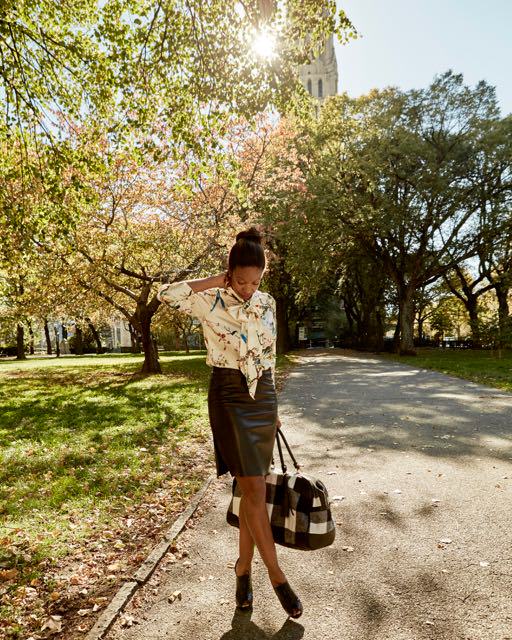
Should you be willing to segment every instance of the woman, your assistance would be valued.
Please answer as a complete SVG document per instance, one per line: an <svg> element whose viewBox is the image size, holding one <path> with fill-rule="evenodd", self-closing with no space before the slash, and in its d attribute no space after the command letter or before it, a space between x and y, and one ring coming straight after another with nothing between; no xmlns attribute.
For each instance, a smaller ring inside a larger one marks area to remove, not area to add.
<svg viewBox="0 0 512 640"><path fill-rule="evenodd" d="M216 460L217 478L229 471L236 478L242 493L239 515L239 556L235 564L237 605L241 608L252 607L251 565L255 543L267 569L270 581L283 607L291 617L298 618L303 612L302 603L289 584L278 562L267 509L265 476L269 473L277 428L281 426L277 411L277 399L275 387L276 321L274 297L258 290L266 265L261 233L254 227L237 234L235 243L230 250L227 271L211 277L162 285L157 295L158 299L201 320L207 352L206 363L212 367L208 396L208 407Z"/></svg>

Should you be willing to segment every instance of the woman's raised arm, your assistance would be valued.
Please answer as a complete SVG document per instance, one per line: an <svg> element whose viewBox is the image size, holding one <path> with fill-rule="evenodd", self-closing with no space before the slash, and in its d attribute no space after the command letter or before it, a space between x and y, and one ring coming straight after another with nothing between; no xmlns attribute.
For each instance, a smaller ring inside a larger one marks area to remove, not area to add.
<svg viewBox="0 0 512 640"><path fill-rule="evenodd" d="M206 278L187 281L182 281L171 283L161 285L157 294L157 299L167 304L172 308L181 311L199 319L201 321L205 318L208 313L217 293L209 290L224 286L225 278L225 273L216 275Z"/></svg>

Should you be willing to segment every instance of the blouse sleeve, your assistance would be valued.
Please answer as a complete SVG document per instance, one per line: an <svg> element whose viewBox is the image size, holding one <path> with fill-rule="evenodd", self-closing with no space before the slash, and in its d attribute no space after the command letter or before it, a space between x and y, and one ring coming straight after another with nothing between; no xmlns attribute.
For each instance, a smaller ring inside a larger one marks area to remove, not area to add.
<svg viewBox="0 0 512 640"><path fill-rule="evenodd" d="M172 308L180 311L197 318L201 321L206 317L211 308L215 295L215 291L211 289L199 292L195 292L186 281L181 281L168 284L163 284L160 288L157 294L157 299L168 304Z"/></svg>
<svg viewBox="0 0 512 640"><path fill-rule="evenodd" d="M272 358L271 369L272 379L275 386L275 378L276 356L277 327L276 310L276 304L275 299L272 297L270 297L273 316L273 337L272 348L271 352Z"/></svg>

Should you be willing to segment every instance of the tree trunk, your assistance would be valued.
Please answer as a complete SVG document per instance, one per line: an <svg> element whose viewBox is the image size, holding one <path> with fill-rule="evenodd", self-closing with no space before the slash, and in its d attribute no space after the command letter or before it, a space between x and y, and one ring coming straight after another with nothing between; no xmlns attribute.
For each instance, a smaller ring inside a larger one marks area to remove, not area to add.
<svg viewBox="0 0 512 640"><path fill-rule="evenodd" d="M60 350L59 339L58 330L56 326L54 328L56 347L55 345L56 355L58 357L60 357Z"/></svg>
<svg viewBox="0 0 512 640"><path fill-rule="evenodd" d="M141 341L138 333L131 323L128 323L129 333L130 331L131 347L131 353L141 353Z"/></svg>
<svg viewBox="0 0 512 640"><path fill-rule="evenodd" d="M278 354L286 353L289 349L290 345L290 341L288 321L288 307L286 299L277 296L276 301L276 319L277 329L276 352Z"/></svg>
<svg viewBox="0 0 512 640"><path fill-rule="evenodd" d="M101 343L101 339L98 332L95 327L90 320L91 319L87 319L88 325L90 329L96 344L96 353L98 354L102 354L104 353L104 349Z"/></svg>
<svg viewBox="0 0 512 640"><path fill-rule="evenodd" d="M375 321L376 325L375 336L375 349L377 353L378 353L384 349L384 318L382 313L379 308L375 312Z"/></svg>
<svg viewBox="0 0 512 640"><path fill-rule="evenodd" d="M151 334L151 317L147 317L147 316L141 319L141 327L142 343L144 354L144 360L141 373L155 373L160 374L162 372L158 356L158 352Z"/></svg>
<svg viewBox="0 0 512 640"><path fill-rule="evenodd" d="M358 322L359 330L361 339L360 346L363 350L377 351L381 350L383 346L384 329L383 328L382 318L377 306L371 300L371 304L366 304L362 305L362 312L360 322Z"/></svg>
<svg viewBox="0 0 512 640"><path fill-rule="evenodd" d="M465 300L465 305L469 315L469 321L471 332L472 339L473 343L473 348L481 348L481 338L480 325L478 316L477 301L477 296L468 296L467 300Z"/></svg>
<svg viewBox="0 0 512 640"><path fill-rule="evenodd" d="M355 330L355 316L354 312L353 307L350 300L346 296L342 296L345 314L348 323L349 333L351 342L352 342Z"/></svg>
<svg viewBox="0 0 512 640"><path fill-rule="evenodd" d="M395 353L399 353L400 343L400 313L399 311L397 321L395 327L393 338L393 352Z"/></svg>
<svg viewBox="0 0 512 640"><path fill-rule="evenodd" d="M502 282L497 282L494 287L498 301L498 319L499 325L498 348L498 357L502 358L501 350L505 347L507 342L509 325L510 321L508 301L509 287Z"/></svg>
<svg viewBox="0 0 512 640"><path fill-rule="evenodd" d="M24 345L24 328L22 324L18 323L17 326L17 337L16 341L17 345L17 353L16 360L23 360L27 359L26 357Z"/></svg>
<svg viewBox="0 0 512 640"><path fill-rule="evenodd" d="M75 326L75 351L76 355L83 355L83 332L79 325L77 323Z"/></svg>
<svg viewBox="0 0 512 640"><path fill-rule="evenodd" d="M400 355L416 355L413 338L414 322L414 287L410 285L400 287L400 298L399 302L400 306L400 336L399 351Z"/></svg>
<svg viewBox="0 0 512 640"><path fill-rule="evenodd" d="M29 334L30 335L29 350L30 355L34 355L34 335L31 322L28 322Z"/></svg>
<svg viewBox="0 0 512 640"><path fill-rule="evenodd" d="M417 320L418 332L418 338L420 345L422 344L423 340L423 330L424 318L420 316L419 316Z"/></svg>
<svg viewBox="0 0 512 640"><path fill-rule="evenodd" d="M50 332L47 320L45 317L44 322L44 330L46 342L47 351L47 355L52 355L52 346L51 341Z"/></svg>

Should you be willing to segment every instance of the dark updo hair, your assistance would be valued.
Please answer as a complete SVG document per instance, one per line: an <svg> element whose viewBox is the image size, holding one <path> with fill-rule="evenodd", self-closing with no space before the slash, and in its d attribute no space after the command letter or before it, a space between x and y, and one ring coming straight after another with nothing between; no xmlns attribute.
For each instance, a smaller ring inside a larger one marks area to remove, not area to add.
<svg viewBox="0 0 512 640"><path fill-rule="evenodd" d="M261 233L257 228L253 226L246 230L239 232L236 236L236 242L232 247L229 254L228 265L229 271L233 272L234 268L238 266L242 267L255 266L264 269L266 265L266 259L262 242L263 237Z"/></svg>

